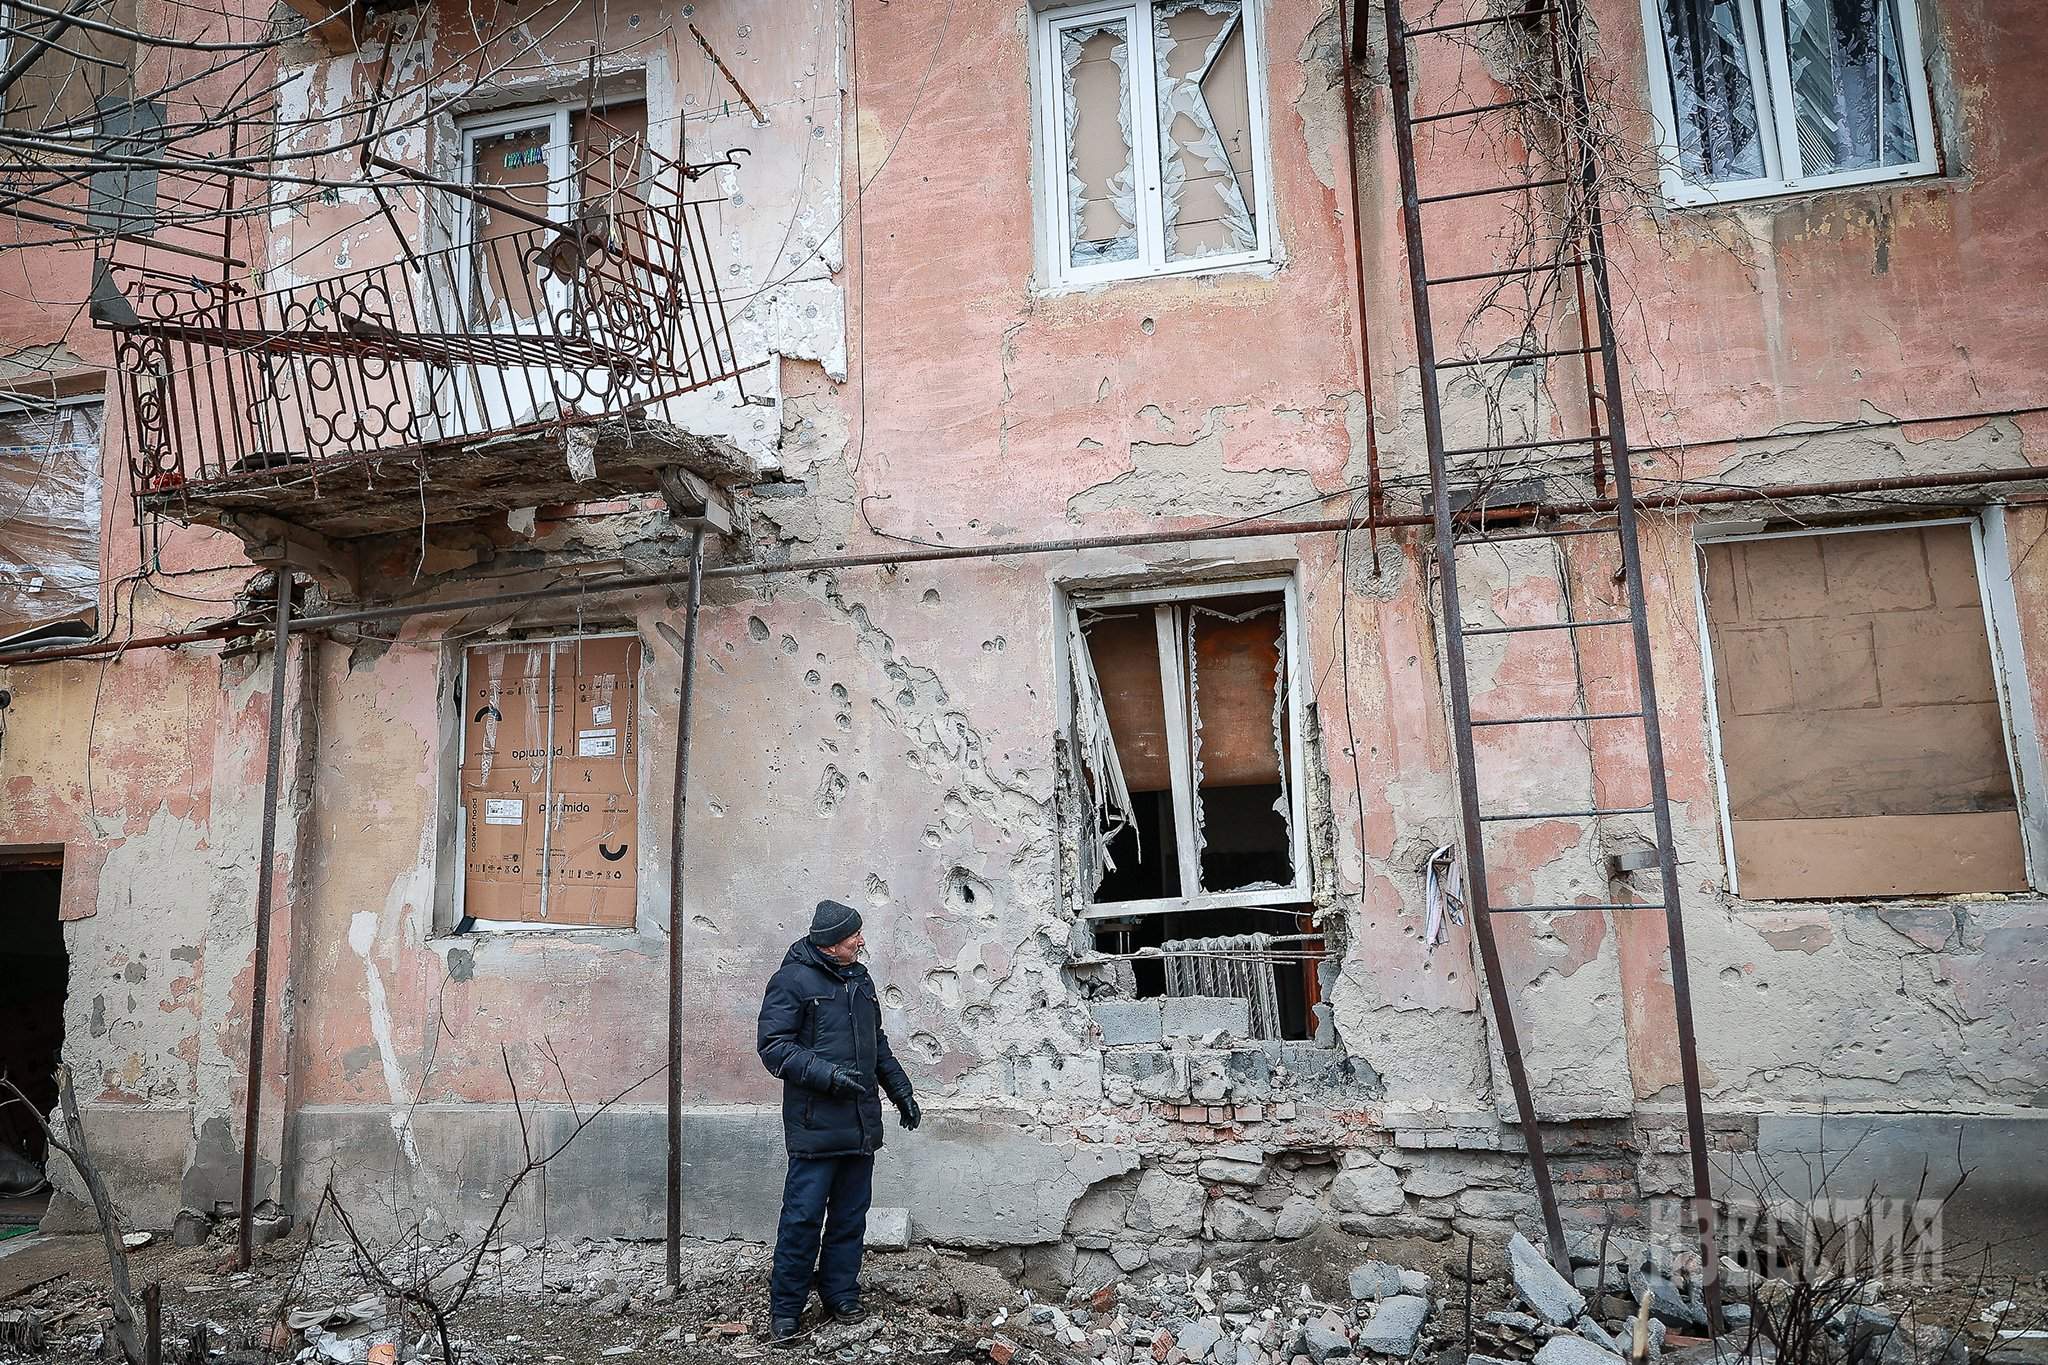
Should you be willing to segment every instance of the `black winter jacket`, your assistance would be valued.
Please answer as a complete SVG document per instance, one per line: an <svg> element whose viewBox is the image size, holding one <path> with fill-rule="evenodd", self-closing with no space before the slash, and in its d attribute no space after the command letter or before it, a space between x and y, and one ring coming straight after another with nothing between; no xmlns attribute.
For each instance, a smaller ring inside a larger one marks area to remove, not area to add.
<svg viewBox="0 0 2048 1365"><path fill-rule="evenodd" d="M794 943L767 985L757 1027L757 1050L768 1071L784 1082L782 1115L786 1145L791 1156L820 1157L871 1155L884 1144L880 1097L884 1092L900 1107L912 1094L911 1083L893 1055L882 1029L874 983L864 964L835 964L805 938ZM848 1069L863 1088L855 1097L834 1097L829 1084L836 1068Z"/></svg>

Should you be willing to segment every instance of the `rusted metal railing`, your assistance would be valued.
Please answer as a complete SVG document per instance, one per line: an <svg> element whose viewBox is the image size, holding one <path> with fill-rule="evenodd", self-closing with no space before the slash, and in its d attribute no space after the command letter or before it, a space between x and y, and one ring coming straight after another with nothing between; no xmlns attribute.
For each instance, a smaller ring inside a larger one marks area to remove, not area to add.
<svg viewBox="0 0 2048 1365"><path fill-rule="evenodd" d="M116 333L116 364L126 412L131 477L138 507L158 507L184 496L300 475L314 483L336 465L416 454L505 434L561 428L630 415L661 419L666 401L742 374L710 256L702 205L677 194L664 204L644 204L560 223L494 200L491 210L523 223L518 229L417 253L399 244L406 257L257 293L116 258L106 275L130 306L98 321Z"/></svg>

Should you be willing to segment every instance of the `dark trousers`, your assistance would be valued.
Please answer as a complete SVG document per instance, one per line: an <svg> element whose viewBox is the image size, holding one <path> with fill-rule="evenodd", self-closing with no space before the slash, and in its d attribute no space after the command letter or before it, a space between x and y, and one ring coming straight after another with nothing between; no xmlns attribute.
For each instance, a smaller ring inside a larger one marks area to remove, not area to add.
<svg viewBox="0 0 2048 1365"><path fill-rule="evenodd" d="M791 1156L788 1163L770 1285L770 1307L772 1318L799 1318L814 1285L829 1307L856 1300L866 1218L872 1195L873 1156L808 1158Z"/></svg>

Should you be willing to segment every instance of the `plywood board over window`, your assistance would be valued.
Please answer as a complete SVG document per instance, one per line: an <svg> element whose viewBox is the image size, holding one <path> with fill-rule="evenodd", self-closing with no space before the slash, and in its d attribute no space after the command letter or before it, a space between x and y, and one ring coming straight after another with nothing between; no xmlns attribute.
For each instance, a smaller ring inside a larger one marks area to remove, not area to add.
<svg viewBox="0 0 2048 1365"><path fill-rule="evenodd" d="M468 651L464 671L461 781L464 854L463 915L486 928L524 925L625 927L634 924L637 887L637 715L640 644L630 636L598 636L475 647Z"/></svg>
<svg viewBox="0 0 2048 1365"><path fill-rule="evenodd" d="M2025 890L2027 883L2022 831L2000 690L1970 526L1961 522L1719 541L1703 547L1706 616L1714 678L1714 705L1738 889L1749 899L1830 898Z"/></svg>

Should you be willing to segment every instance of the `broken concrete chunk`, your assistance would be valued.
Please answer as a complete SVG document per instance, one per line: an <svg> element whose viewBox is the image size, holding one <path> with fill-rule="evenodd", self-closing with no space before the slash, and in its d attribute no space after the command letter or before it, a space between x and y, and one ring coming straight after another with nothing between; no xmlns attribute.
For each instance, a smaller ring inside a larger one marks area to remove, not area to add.
<svg viewBox="0 0 2048 1365"><path fill-rule="evenodd" d="M1570 1326L1585 1308L1585 1297L1559 1274L1525 1236L1518 1232L1512 1235L1509 1242L1510 1270L1518 1294L1537 1316L1555 1326Z"/></svg>
<svg viewBox="0 0 2048 1365"><path fill-rule="evenodd" d="M1647 1290L1651 1300L1651 1314L1673 1327L1684 1329L1706 1329L1707 1319L1704 1302L1695 1292L1689 1294L1668 1276L1639 1270L1630 1274L1628 1282L1632 1296L1639 1302Z"/></svg>
<svg viewBox="0 0 2048 1365"><path fill-rule="evenodd" d="M909 1210L905 1207L870 1207L863 1241L868 1248L899 1250L907 1249L910 1243L910 1223Z"/></svg>
<svg viewBox="0 0 2048 1365"><path fill-rule="evenodd" d="M1195 1181L1154 1168L1146 1170L1140 1178L1133 1197L1127 1220L1130 1227L1140 1232L1198 1234L1203 1230L1205 1197L1202 1187Z"/></svg>
<svg viewBox="0 0 2048 1365"><path fill-rule="evenodd" d="M1406 1198L1398 1171L1375 1162L1346 1169L1338 1173L1331 1185L1331 1196L1334 1207L1340 1212L1374 1215L1392 1215L1406 1210Z"/></svg>
<svg viewBox="0 0 2048 1365"><path fill-rule="evenodd" d="M1610 1334L1589 1316L1581 1315L1577 1322L1575 1329L1579 1336L1603 1349L1619 1354L1627 1354L1625 1347L1614 1339Z"/></svg>
<svg viewBox="0 0 2048 1365"><path fill-rule="evenodd" d="M1354 1268L1349 1274L1349 1289L1354 1300L1374 1300L1386 1298L1402 1292L1401 1269L1382 1261L1372 1260Z"/></svg>
<svg viewBox="0 0 2048 1365"><path fill-rule="evenodd" d="M1273 1239L1277 1215L1234 1199L1218 1199L1209 1206L1206 1219L1207 1234L1212 1240L1230 1242L1264 1241Z"/></svg>
<svg viewBox="0 0 2048 1365"><path fill-rule="evenodd" d="M1315 1201L1301 1195L1293 1195L1286 1200L1278 1212L1274 1232L1275 1237L1284 1240L1294 1240L1310 1235L1321 1223L1321 1212Z"/></svg>
<svg viewBox="0 0 2048 1365"><path fill-rule="evenodd" d="M1219 1324L1213 1318L1203 1318L1183 1324L1175 1334L1174 1342L1190 1361L1203 1361L1223 1338L1223 1333Z"/></svg>
<svg viewBox="0 0 2048 1365"><path fill-rule="evenodd" d="M1198 1177L1207 1183L1257 1186L1265 1180L1266 1169L1263 1162L1231 1159L1208 1159L1200 1162L1197 1168Z"/></svg>
<svg viewBox="0 0 2048 1365"><path fill-rule="evenodd" d="M1359 1330L1358 1345L1362 1351L1404 1359L1414 1353L1422 1326L1428 1314L1428 1300L1416 1295L1397 1295L1382 1300L1369 1321Z"/></svg>
<svg viewBox="0 0 2048 1365"><path fill-rule="evenodd" d="M1160 998L1159 1002L1161 1013L1161 1032L1166 1037L1200 1037L1210 1034L1219 1034L1237 1038L1250 1037L1249 1002L1242 998L1194 996Z"/></svg>
<svg viewBox="0 0 2048 1365"><path fill-rule="evenodd" d="M1157 1044L1162 1038L1160 1002L1157 998L1140 1000L1098 1000L1090 1003L1089 1012L1100 1034L1103 1047Z"/></svg>
<svg viewBox="0 0 2048 1365"><path fill-rule="evenodd" d="M1534 1358L1536 1365L1616 1365L1621 1358L1578 1336L1560 1335L1552 1338L1539 1350Z"/></svg>
<svg viewBox="0 0 2048 1365"><path fill-rule="evenodd" d="M1422 1272L1412 1269L1404 1268L1399 1271L1400 1293L1428 1297L1430 1290L1430 1281L1428 1276Z"/></svg>
<svg viewBox="0 0 2048 1365"><path fill-rule="evenodd" d="M1325 1314L1306 1323L1300 1337L1300 1349L1316 1365L1333 1358L1348 1358L1352 1353L1351 1342L1340 1321L1333 1321L1334 1315Z"/></svg>

